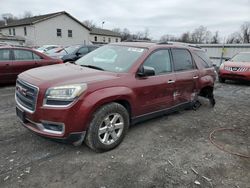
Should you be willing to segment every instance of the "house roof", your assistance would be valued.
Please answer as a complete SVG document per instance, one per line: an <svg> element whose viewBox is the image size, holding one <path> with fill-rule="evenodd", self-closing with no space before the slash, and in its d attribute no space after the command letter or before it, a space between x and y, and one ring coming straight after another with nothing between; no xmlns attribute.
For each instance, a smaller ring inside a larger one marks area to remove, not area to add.
<svg viewBox="0 0 250 188"><path fill-rule="evenodd" d="M89 30L91 29L89 28L78 20L72 16L68 13L64 11L61 12L58 12L49 14L41 15L27 18L16 20L6 25L0 26L0 29L4 28L15 27L19 26L32 25L36 23L40 22L53 18L57 16L62 15L64 14L68 16L72 19L77 22L84 27Z"/></svg>
<svg viewBox="0 0 250 188"><path fill-rule="evenodd" d="M90 34L97 35L102 35L109 36L120 37L122 36L118 33L110 30L97 28L92 28L90 32Z"/></svg>

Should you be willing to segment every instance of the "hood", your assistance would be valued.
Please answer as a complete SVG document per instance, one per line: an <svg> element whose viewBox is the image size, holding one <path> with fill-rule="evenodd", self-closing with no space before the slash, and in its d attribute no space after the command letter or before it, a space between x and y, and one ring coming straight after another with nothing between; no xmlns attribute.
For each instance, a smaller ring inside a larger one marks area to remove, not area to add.
<svg viewBox="0 0 250 188"><path fill-rule="evenodd" d="M23 79L28 82L34 85L39 86L42 84L57 85L71 84L80 83L88 83L99 82L101 81L115 79L119 76L115 73L97 70L85 67L82 67L78 65L67 63L65 64L53 65L32 69L24 72L19 75L19 78Z"/></svg>
<svg viewBox="0 0 250 188"><path fill-rule="evenodd" d="M233 67L239 67L250 68L250 62L238 62L226 61L225 63L224 61L224 66Z"/></svg>

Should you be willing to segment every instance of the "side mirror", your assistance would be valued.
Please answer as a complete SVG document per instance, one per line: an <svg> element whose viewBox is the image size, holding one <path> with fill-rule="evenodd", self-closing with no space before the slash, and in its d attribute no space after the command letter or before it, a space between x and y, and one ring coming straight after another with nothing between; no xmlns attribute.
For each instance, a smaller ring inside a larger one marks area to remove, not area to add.
<svg viewBox="0 0 250 188"><path fill-rule="evenodd" d="M155 69L152 67L145 66L141 66L138 71L137 74L137 75L141 77L154 76L155 74Z"/></svg>
<svg viewBox="0 0 250 188"><path fill-rule="evenodd" d="M76 56L80 56L81 54L82 53L76 52Z"/></svg>

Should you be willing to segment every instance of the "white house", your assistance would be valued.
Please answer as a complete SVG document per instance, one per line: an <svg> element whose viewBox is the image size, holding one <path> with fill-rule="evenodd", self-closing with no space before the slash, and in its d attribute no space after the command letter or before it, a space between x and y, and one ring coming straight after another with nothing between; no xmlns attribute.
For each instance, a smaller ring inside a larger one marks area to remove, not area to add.
<svg viewBox="0 0 250 188"><path fill-rule="evenodd" d="M96 28L92 28L90 32L90 41L94 44L105 44L110 43L121 42L121 35L119 33L115 32L105 29Z"/></svg>
<svg viewBox="0 0 250 188"><path fill-rule="evenodd" d="M90 29L78 20L66 12L66 11L49 14L36 16L28 18L21 19L0 27L0 30L3 34L23 37L25 38L27 46L38 46L51 44L64 45L85 44L89 44L90 36Z"/></svg>

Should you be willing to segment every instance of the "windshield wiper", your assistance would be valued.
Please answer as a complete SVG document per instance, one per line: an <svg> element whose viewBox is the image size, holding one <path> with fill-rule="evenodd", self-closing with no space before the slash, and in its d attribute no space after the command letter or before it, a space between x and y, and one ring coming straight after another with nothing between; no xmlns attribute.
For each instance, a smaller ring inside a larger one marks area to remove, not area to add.
<svg viewBox="0 0 250 188"><path fill-rule="evenodd" d="M79 66L86 67L90 68L104 71L104 69L103 68L92 65L81 65Z"/></svg>

